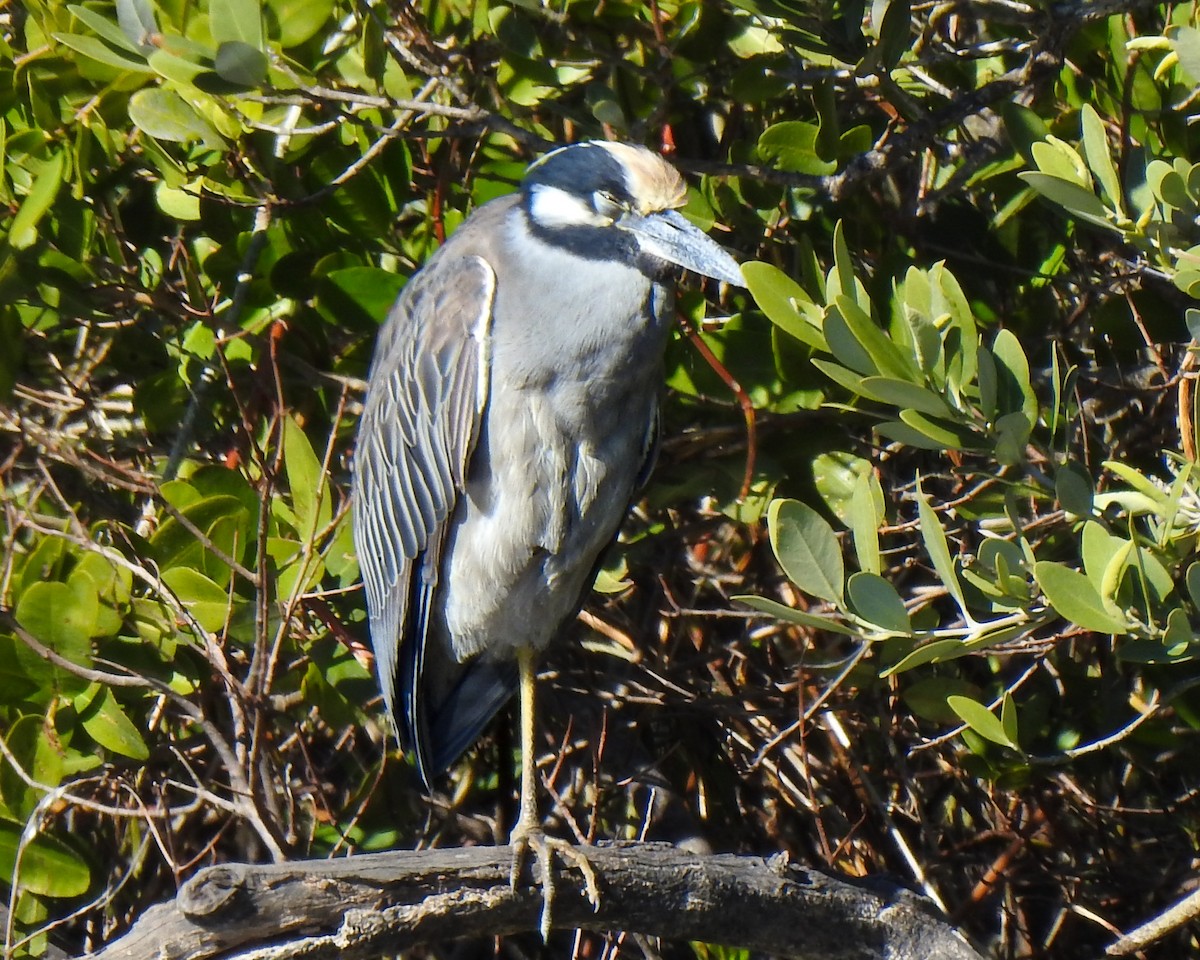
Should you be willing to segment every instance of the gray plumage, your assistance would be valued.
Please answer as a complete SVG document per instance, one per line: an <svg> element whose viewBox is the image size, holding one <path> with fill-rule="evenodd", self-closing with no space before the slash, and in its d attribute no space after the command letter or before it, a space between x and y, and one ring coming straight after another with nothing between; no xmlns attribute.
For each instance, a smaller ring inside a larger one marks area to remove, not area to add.
<svg viewBox="0 0 1200 960"><path fill-rule="evenodd" d="M531 167L519 193L489 202L474 212L404 288L379 336L355 454L355 537L367 595L371 635L386 707L426 784L465 751L516 689L516 649L543 649L577 613L599 555L614 536L652 448L665 342L673 319L673 288L680 266L740 285L738 267L719 247L671 210L684 202L684 184L674 169L648 150L619 144L587 143L555 151Z"/></svg>

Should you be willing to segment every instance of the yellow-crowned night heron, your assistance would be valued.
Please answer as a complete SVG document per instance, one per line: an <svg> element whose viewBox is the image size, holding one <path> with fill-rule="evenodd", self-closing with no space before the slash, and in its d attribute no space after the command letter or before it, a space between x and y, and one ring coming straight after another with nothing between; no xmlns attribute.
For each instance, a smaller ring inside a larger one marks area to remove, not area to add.
<svg viewBox="0 0 1200 960"><path fill-rule="evenodd" d="M406 286L388 317L376 348L355 456L355 538L368 600L371 636L386 708L425 785L466 750L515 691L520 691L522 764L520 816L513 833L515 883L525 849L533 848L541 863L549 924L550 846L580 865L596 898L590 867L568 848L541 835L534 791L534 658L577 614L603 548L611 541L652 456L664 348L673 317L673 286L681 269L741 286L739 267L720 247L674 211L686 201L685 183L674 168L644 147L590 141L553 151L530 167L517 194L493 200L475 211Z"/></svg>

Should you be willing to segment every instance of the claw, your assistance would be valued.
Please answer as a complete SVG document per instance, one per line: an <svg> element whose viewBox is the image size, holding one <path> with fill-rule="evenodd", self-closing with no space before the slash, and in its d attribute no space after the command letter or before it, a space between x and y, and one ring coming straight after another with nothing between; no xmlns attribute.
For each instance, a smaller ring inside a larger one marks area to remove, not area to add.
<svg viewBox="0 0 1200 960"><path fill-rule="evenodd" d="M536 790L534 736L534 705L536 676L533 649L522 647L517 650L520 684L522 767L519 817L510 837L512 848L512 863L510 873L510 889L516 891L527 852L532 851L539 867L543 898L543 906L539 926L543 942L547 942L552 924L552 910L554 895L553 858L555 853L579 871L584 879L587 897L595 912L599 910L600 893L595 873L585 854L578 848L564 841L547 837L540 825L535 796Z"/></svg>
<svg viewBox="0 0 1200 960"><path fill-rule="evenodd" d="M517 888L527 853L532 852L539 870L543 897L543 906L539 924L539 930L544 943L548 940L552 924L553 903L555 892L553 858L555 854L579 871L584 880L586 895L594 910L598 912L600 897L598 883L595 872L586 855L579 848L564 841L548 837L538 826L528 827L518 824L510 840L513 850L512 863L510 873L510 886L514 893Z"/></svg>

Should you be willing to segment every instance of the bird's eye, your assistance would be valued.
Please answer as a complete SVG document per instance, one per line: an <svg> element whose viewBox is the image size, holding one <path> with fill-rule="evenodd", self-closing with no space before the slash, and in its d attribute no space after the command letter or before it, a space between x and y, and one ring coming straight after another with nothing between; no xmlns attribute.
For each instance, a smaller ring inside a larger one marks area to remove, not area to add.
<svg viewBox="0 0 1200 960"><path fill-rule="evenodd" d="M627 204L622 202L610 192L601 190L595 192L593 196L595 209L600 213L614 218L629 209Z"/></svg>

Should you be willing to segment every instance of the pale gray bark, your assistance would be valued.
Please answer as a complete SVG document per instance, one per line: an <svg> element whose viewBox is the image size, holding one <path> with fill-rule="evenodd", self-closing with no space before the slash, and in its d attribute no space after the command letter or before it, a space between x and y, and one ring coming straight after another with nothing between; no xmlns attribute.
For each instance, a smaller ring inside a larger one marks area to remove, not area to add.
<svg viewBox="0 0 1200 960"><path fill-rule="evenodd" d="M374 958L423 943L537 930L542 903L540 887L526 883L514 893L507 886L511 854L508 846L367 854L345 859L261 865L229 864L207 868L184 885L175 901L151 907L128 933L93 956L93 960L192 960L235 956L242 960L297 958ZM659 843L582 847L600 879L601 904L595 913L585 899L577 872L556 868L555 928L632 931L671 940L695 940L748 947L770 955L828 960L982 960L922 898L893 884L850 881L786 863L784 857L696 856Z"/></svg>

